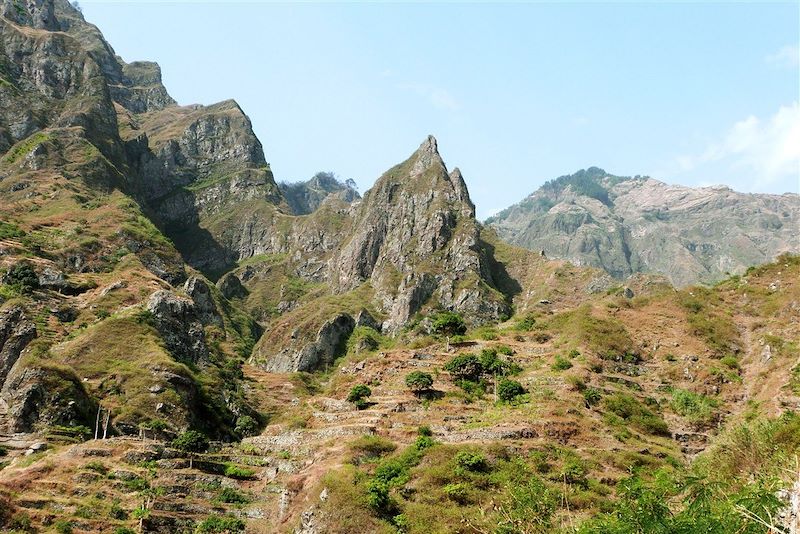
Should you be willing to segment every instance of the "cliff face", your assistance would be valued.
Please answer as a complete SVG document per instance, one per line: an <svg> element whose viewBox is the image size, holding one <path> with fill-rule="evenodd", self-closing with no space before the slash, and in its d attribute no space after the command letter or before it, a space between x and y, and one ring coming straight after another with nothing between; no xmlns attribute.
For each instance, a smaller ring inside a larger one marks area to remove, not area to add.
<svg viewBox="0 0 800 534"><path fill-rule="evenodd" d="M725 277L726 273L741 274L750 266L770 261L783 252L797 252L800 247L800 197L795 194L774 195L738 193L726 187L691 188L666 184L647 177L626 178L610 175L596 167L550 182L522 201L488 220L487 225L495 229L502 238L516 245L546 253L549 257L567 259L577 264L602 268L618 279L640 272L664 274L674 285L683 286L699 282L712 283Z"/></svg>
<svg viewBox="0 0 800 534"><path fill-rule="evenodd" d="M318 257L317 277L305 279L324 284L324 288L292 295L292 301L283 297L292 275L304 278L295 261L308 258L309 248L296 241L301 248L289 249L288 258L248 266L240 275L246 286L256 292L271 280L286 276L276 307L283 313L272 322L254 355L271 371L311 370L332 361L335 354L329 349L347 337L359 321L364 306L370 307L370 322L386 333L395 333L418 313L441 309L460 311L472 324L486 323L510 313L509 295L498 289L491 251L481 239L473 205L459 169L448 172L439 154L436 140L429 136L407 160L386 172L365 195L361 201L351 205L340 204L340 218L319 233L329 239L327 253ZM329 220L331 207L326 205L308 218L295 218L294 236L311 236L307 222Z"/></svg>
<svg viewBox="0 0 800 534"><path fill-rule="evenodd" d="M504 302L478 283L493 287L491 274L481 257L481 246L474 208L459 169L448 172L438 152L436 140L430 136L410 158L386 172L366 195L354 216L353 233L330 262L332 286L339 292L350 291L369 279L389 316L384 326L391 331L400 327L430 299L441 307L465 310L478 321L495 318L508 311Z"/></svg>

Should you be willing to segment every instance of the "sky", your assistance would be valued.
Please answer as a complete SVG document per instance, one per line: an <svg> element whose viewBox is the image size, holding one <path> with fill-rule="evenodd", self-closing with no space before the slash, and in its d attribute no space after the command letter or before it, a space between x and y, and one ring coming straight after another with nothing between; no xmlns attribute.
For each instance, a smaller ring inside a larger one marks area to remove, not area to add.
<svg viewBox="0 0 800 534"><path fill-rule="evenodd" d="M435 135L447 168L461 168L481 220L527 196L547 180L595 165L617 175L648 175L666 182L697 186L724 184L742 192L800 192L800 3L649 3L359 3L177 2L81 0L85 18L98 26L125 61L152 60L161 64L165 86L180 105L235 99L250 117L277 181L299 181L325 170L356 181L363 193L389 168L407 158L429 134Z"/></svg>

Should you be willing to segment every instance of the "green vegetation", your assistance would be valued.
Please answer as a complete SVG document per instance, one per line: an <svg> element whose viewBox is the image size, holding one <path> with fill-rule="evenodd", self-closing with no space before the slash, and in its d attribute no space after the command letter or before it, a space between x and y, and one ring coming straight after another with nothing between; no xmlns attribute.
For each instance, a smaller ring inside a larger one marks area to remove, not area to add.
<svg viewBox="0 0 800 534"><path fill-rule="evenodd" d="M556 355L555 360L551 368L555 371L561 371L569 369L573 367L573 364L567 359L560 355Z"/></svg>
<svg viewBox="0 0 800 534"><path fill-rule="evenodd" d="M592 312L591 306L587 304L574 310L556 315L547 322L546 328L559 334L567 340L585 345L603 359L635 364L639 359L638 353L630 336L622 323L611 317L604 318L595 316Z"/></svg>
<svg viewBox="0 0 800 534"><path fill-rule="evenodd" d="M714 414L714 409L720 404L715 399L683 389L675 389L672 393L672 398L669 406L677 413L696 423L706 423L710 422Z"/></svg>
<svg viewBox="0 0 800 534"><path fill-rule="evenodd" d="M28 262L22 261L13 265L8 271L3 278L3 282L16 291L24 294L28 294L39 288L39 282L37 273Z"/></svg>
<svg viewBox="0 0 800 534"><path fill-rule="evenodd" d="M497 392L499 399L505 402L511 402L515 400L526 392L521 383L517 381L508 379L504 379L499 382L497 389Z"/></svg>
<svg viewBox="0 0 800 534"><path fill-rule="evenodd" d="M605 406L607 410L642 431L651 434L669 436L669 430L665 422L661 416L654 413L644 406L635 398L629 395L621 393L616 393L605 398Z"/></svg>
<svg viewBox="0 0 800 534"><path fill-rule="evenodd" d="M255 475L255 471L252 469L243 467L230 463L225 464L224 474L226 477L243 480L251 479Z"/></svg>
<svg viewBox="0 0 800 534"><path fill-rule="evenodd" d="M234 516L224 516L216 515L208 518L199 523L197 527L196 532L200 534L232 534L238 532L243 532L245 529L245 521Z"/></svg>
<svg viewBox="0 0 800 534"><path fill-rule="evenodd" d="M195 454L203 453L207 451L209 447L209 439L203 434L193 430L188 430L180 435L172 441L171 445L175 448L188 455L190 460L190 468L192 467L193 459Z"/></svg>
<svg viewBox="0 0 800 534"><path fill-rule="evenodd" d="M23 237L26 235L24 231L20 229L17 225L10 222L0 220L0 239L19 238Z"/></svg>
<svg viewBox="0 0 800 534"><path fill-rule="evenodd" d="M695 287L678 294L679 303L686 311L692 334L702 338L719 357L725 356L737 350L739 345L739 335L735 326L730 317L729 312L725 310L718 294L709 289L700 287Z"/></svg>
<svg viewBox="0 0 800 534"><path fill-rule="evenodd" d="M248 415L243 415L237 418L236 424L234 429L235 433L242 437L254 436L258 431L259 425L257 421L252 417Z"/></svg>
<svg viewBox="0 0 800 534"><path fill-rule="evenodd" d="M405 384L414 394L419 396L430 390L433 385L433 377L428 373L420 371L414 371L405 376Z"/></svg>
<svg viewBox="0 0 800 534"><path fill-rule="evenodd" d="M521 332L527 332L531 331L535 328L536 324L536 316L532 313L527 313L527 314L515 322L514 329Z"/></svg>
<svg viewBox="0 0 800 534"><path fill-rule="evenodd" d="M230 487L223 487L220 491L215 499L215 502L231 504L248 504L251 500L248 496Z"/></svg>
<svg viewBox="0 0 800 534"><path fill-rule="evenodd" d="M37 132L13 146L8 151L2 159L2 163L9 164L14 164L21 158L29 153L40 144L47 142L52 139L50 135L42 132Z"/></svg>
<svg viewBox="0 0 800 534"><path fill-rule="evenodd" d="M363 384L358 384L352 388L348 395L347 400L349 402L354 403L359 410L366 408L368 404L366 400L372 393L371 389L367 386Z"/></svg>
<svg viewBox="0 0 800 534"><path fill-rule="evenodd" d="M349 447L353 453L352 462L357 465L366 461L372 461L396 450L397 446L392 442L386 439L376 435L365 435L350 443Z"/></svg>
<svg viewBox="0 0 800 534"><path fill-rule="evenodd" d="M465 334L467 330L466 324L463 319L459 314L452 312L446 311L436 314L432 319L432 330L435 334L448 337Z"/></svg>
<svg viewBox="0 0 800 534"><path fill-rule="evenodd" d="M477 356L473 354L462 354L454 357L444 365L444 369L450 373L454 380L459 380L478 381L484 372L483 366Z"/></svg>

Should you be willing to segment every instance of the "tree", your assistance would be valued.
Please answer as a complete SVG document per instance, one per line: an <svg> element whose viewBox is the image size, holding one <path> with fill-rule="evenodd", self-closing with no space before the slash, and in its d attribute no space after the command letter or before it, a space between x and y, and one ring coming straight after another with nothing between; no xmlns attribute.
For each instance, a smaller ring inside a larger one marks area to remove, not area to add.
<svg viewBox="0 0 800 534"><path fill-rule="evenodd" d="M432 329L434 333L448 337L465 334L467 329L466 325L462 317L456 313L447 311L440 313L433 318Z"/></svg>
<svg viewBox="0 0 800 534"><path fill-rule="evenodd" d="M524 394L525 390L519 381L504 379L499 383L497 392L499 399L508 402L513 400L520 395Z"/></svg>
<svg viewBox="0 0 800 534"><path fill-rule="evenodd" d="M405 381L406 385L415 395L419 395L431 389L433 382L433 377L428 373L420 371L414 371L405 376Z"/></svg>
<svg viewBox="0 0 800 534"><path fill-rule="evenodd" d="M243 437L253 436L258 430L258 422L252 417L248 415L242 415L237 419L234 431L239 435Z"/></svg>
<svg viewBox="0 0 800 534"><path fill-rule="evenodd" d="M367 386L363 384L358 384L352 388L347 398L347 401L354 403L359 410L364 409L367 405L365 398L371 396L371 389Z"/></svg>
<svg viewBox="0 0 800 534"><path fill-rule="evenodd" d="M453 377L456 380L464 380L477 381L484 372L483 366L477 356L473 354L464 354L455 356L444 367Z"/></svg>
<svg viewBox="0 0 800 534"><path fill-rule="evenodd" d="M206 452L210 446L208 438L202 433L192 430L188 430L172 441L172 446L188 455L190 460L190 468L192 468L193 460L194 455Z"/></svg>

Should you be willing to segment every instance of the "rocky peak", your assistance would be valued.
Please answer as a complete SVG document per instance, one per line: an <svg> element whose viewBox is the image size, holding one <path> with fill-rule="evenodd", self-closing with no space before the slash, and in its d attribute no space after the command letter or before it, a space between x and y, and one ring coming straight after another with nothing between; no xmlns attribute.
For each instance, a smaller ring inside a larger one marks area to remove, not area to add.
<svg viewBox="0 0 800 534"><path fill-rule="evenodd" d="M547 182L521 202L504 210L486 221L502 237L513 244L544 252L551 258L566 259L578 264L601 268L618 279L637 273L656 273L665 275L674 285L683 286L700 282L709 283L716 282L731 273L743 273L749 266L770 261L783 252L796 251L799 239L800 204L798 195L743 194L721 186L697 188L667 184L649 177L628 177L614 176L595 166Z"/></svg>
<svg viewBox="0 0 800 534"><path fill-rule="evenodd" d="M288 183L280 183L279 187L288 204L292 214L297 215L305 215L315 212L327 198L336 198L348 203L352 202L361 198L355 183L351 180L341 182L332 172L319 172L306 182Z"/></svg>
<svg viewBox="0 0 800 534"><path fill-rule="evenodd" d="M386 172L366 194L358 209L353 226L355 232L330 263L333 282L338 291L350 290L369 280L378 293L390 317L385 326L390 330L397 328L427 303L437 307L453 307L466 301L457 295L459 282L467 278L485 281L487 269L481 263L478 227L474 217L474 209L461 173L457 169L449 173L438 151L436 139L430 135L407 160Z"/></svg>

